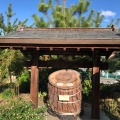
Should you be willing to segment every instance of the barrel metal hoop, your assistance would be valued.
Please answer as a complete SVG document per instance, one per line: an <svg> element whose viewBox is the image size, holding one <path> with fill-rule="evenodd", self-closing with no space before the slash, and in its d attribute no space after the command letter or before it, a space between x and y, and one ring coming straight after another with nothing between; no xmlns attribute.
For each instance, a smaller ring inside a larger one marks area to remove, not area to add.
<svg viewBox="0 0 120 120"><path fill-rule="evenodd" d="M78 91L77 93L70 95L67 96L71 97L75 96L81 92L82 91ZM63 94L63 96L64 96L64 95Z"/></svg>
<svg viewBox="0 0 120 120"><path fill-rule="evenodd" d="M81 92L82 91L77 92L76 94L68 95L70 97L75 96Z"/></svg>
<svg viewBox="0 0 120 120"><path fill-rule="evenodd" d="M77 88L76 86L75 86L71 88L67 89L62 88L58 87L57 87L53 85L49 82L48 85L49 88L49 85L55 88L58 88L58 91L65 92L73 91L73 88L75 90L79 88L80 88L81 92L82 90L82 85L80 83Z"/></svg>

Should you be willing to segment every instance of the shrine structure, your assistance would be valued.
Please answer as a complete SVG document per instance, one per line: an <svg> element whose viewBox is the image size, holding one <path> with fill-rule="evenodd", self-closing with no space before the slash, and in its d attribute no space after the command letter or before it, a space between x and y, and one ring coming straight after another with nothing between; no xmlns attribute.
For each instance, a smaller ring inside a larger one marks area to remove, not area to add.
<svg viewBox="0 0 120 120"><path fill-rule="evenodd" d="M116 51L120 51L120 34L117 29L113 27L111 28L24 28L20 27L14 32L2 37L1 35L0 40L0 49L7 49L5 48L14 49L18 49L26 55L31 53L32 58L31 60L27 62L27 66L31 68L31 77L30 94L31 100L32 100L34 104L34 108L38 108L38 92L39 72L39 68L41 67L64 68L92 68L92 110L91 114L93 119L99 119L100 115L99 101L100 87L100 70L108 69L108 64L101 61L100 58L102 56L106 56L107 60L112 53L112 52ZM42 61L38 58L42 55L86 55L91 56L89 57L93 59L89 62L73 61L55 61L50 60L46 61Z"/></svg>

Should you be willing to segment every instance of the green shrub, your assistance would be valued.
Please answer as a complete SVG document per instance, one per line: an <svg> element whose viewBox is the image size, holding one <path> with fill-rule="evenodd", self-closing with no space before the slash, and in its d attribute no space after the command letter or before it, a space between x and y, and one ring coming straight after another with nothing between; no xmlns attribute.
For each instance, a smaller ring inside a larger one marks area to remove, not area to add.
<svg viewBox="0 0 120 120"><path fill-rule="evenodd" d="M107 113L111 120L120 120L120 119L119 106L118 108L119 104L118 101L117 101L113 99L106 99L104 102L103 106L103 110Z"/></svg>
<svg viewBox="0 0 120 120"><path fill-rule="evenodd" d="M32 103L23 101L24 100L13 100L11 101L10 101L9 105L5 106L7 107L3 106L0 106L0 120L45 120L46 114L46 107L44 106L42 106L36 109L33 109L33 107Z"/></svg>
<svg viewBox="0 0 120 120"><path fill-rule="evenodd" d="M116 83L114 84L106 84L108 85L104 84L100 84L100 97L102 102L101 106L102 104L103 109L107 114L111 120L120 120L120 107L119 96L116 96L115 98L115 93L119 93L120 91L120 83Z"/></svg>
<svg viewBox="0 0 120 120"><path fill-rule="evenodd" d="M113 94L116 92L120 93L120 83L116 83L112 84L100 84L100 98L104 99L107 98L113 98Z"/></svg>
<svg viewBox="0 0 120 120"><path fill-rule="evenodd" d="M107 84L100 84L100 98L103 99L107 98L111 98L111 85Z"/></svg>
<svg viewBox="0 0 120 120"><path fill-rule="evenodd" d="M39 72L39 90L42 94L42 92L47 92L48 90L47 85L48 87L47 83L48 85L48 78L51 73L57 71L55 70L59 70L59 68L53 68L51 69L47 68L43 68L45 69L40 69Z"/></svg>
<svg viewBox="0 0 120 120"><path fill-rule="evenodd" d="M88 101L90 101L92 96L91 97L92 89L92 85L91 80L84 80L82 83L82 85L83 89L82 87L83 93L83 100Z"/></svg>
<svg viewBox="0 0 120 120"><path fill-rule="evenodd" d="M20 77L19 75L18 79L17 77L19 85L20 93L29 93L30 91L30 72L26 69L24 69L24 70L21 75Z"/></svg>
<svg viewBox="0 0 120 120"><path fill-rule="evenodd" d="M3 91L1 96L3 97L1 98L7 99L12 97L14 93L12 90L8 89L7 89Z"/></svg>

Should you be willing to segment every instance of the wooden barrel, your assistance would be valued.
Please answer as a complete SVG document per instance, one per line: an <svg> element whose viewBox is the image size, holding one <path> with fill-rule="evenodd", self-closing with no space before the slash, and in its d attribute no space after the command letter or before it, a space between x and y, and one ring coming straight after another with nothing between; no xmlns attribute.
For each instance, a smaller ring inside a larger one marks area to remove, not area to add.
<svg viewBox="0 0 120 120"><path fill-rule="evenodd" d="M50 77L47 79L49 80L48 85L48 89L49 103L52 110L58 114L63 115L75 115L79 114L81 110L82 94L81 78L80 74L77 71L69 69L67 70L61 70L54 72L48 76Z"/></svg>

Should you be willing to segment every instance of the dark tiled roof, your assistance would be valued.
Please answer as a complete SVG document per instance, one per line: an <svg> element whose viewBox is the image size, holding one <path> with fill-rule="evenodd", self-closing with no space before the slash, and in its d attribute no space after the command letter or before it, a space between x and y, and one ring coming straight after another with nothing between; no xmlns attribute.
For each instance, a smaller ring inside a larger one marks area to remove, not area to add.
<svg viewBox="0 0 120 120"><path fill-rule="evenodd" d="M47 39L51 39L49 40L54 39L120 39L120 33L115 32L110 29L94 28L92 28L88 29L90 28L85 29L81 28L82 29L25 29L22 31L17 31L9 34L3 37L4 38L30 38Z"/></svg>

